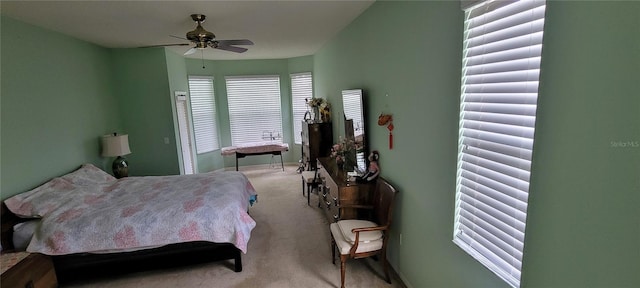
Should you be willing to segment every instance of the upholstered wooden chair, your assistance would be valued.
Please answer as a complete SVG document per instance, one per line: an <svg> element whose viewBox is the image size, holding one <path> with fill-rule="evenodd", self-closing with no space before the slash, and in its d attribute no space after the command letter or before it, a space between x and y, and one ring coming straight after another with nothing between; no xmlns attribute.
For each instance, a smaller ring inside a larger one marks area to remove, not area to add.
<svg viewBox="0 0 640 288"><path fill-rule="evenodd" d="M386 256L386 249L389 237L389 230L391 225L393 209L395 197L398 192L392 185L382 178L378 178L376 183L371 205L342 205L341 207L346 207L368 210L371 216L367 220L359 219L341 220L331 224L330 227L332 243L332 261L335 265L335 252L338 251L340 255L341 267L341 287L344 288L346 267L346 261L349 259L356 259L379 255L387 283L391 283Z"/></svg>
<svg viewBox="0 0 640 288"><path fill-rule="evenodd" d="M315 189L317 192L321 183L322 183L320 178L318 177L317 168L309 171L304 171L300 174L302 174L302 193L304 197L305 195L305 186L307 193L306 193L308 204L309 206L310 204L310 196L311 192Z"/></svg>

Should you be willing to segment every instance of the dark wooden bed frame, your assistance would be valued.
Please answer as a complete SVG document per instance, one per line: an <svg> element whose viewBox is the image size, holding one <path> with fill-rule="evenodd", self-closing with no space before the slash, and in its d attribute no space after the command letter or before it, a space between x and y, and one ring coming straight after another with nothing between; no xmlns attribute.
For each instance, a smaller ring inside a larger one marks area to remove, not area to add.
<svg viewBox="0 0 640 288"><path fill-rule="evenodd" d="M241 251L232 244L228 243L215 243L202 241L173 244L156 248L127 252L100 254L86 253L52 256L55 269L59 281L63 282L94 277L101 277L119 274L181 266L193 264L233 259L235 263L233 267L235 272L242 272ZM13 241L13 226L19 223L28 221L33 219L21 218L12 213L2 201L1 210L1 235L0 240L2 245L3 253L14 250Z"/></svg>

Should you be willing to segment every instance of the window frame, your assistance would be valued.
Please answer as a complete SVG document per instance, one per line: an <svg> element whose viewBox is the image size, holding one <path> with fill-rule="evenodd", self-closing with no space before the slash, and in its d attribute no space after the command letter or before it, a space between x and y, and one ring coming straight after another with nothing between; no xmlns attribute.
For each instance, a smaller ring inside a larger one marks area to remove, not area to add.
<svg viewBox="0 0 640 288"><path fill-rule="evenodd" d="M495 1L473 1L464 1L465 19L460 114L456 183L454 229L453 242L511 286L520 287L531 164L533 150L538 89L546 4L545 0Z"/></svg>
<svg viewBox="0 0 640 288"><path fill-rule="evenodd" d="M266 141L271 141L282 142L283 128L281 89L280 75L254 75L252 76L225 76L225 81L227 89L227 97L229 117L229 122L232 146L235 146L253 142Z"/></svg>

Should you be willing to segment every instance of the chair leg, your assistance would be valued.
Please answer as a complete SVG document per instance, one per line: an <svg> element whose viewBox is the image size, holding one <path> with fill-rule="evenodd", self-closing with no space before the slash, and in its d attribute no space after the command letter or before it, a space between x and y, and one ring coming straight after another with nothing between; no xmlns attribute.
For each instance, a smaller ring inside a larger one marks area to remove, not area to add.
<svg viewBox="0 0 640 288"><path fill-rule="evenodd" d="M341 288L344 288L345 286L345 279L346 265L346 261L347 259L345 255L342 255L340 256L341 260Z"/></svg>
<svg viewBox="0 0 640 288"><path fill-rule="evenodd" d="M386 251L383 251L381 257L383 267L385 276L385 279L388 284L391 284L391 279L389 275L389 271L388 264L386 257Z"/></svg>
<svg viewBox="0 0 640 288"><path fill-rule="evenodd" d="M312 188L311 184L307 184L307 198L308 206L310 206L310 196L312 189Z"/></svg>
<svg viewBox="0 0 640 288"><path fill-rule="evenodd" d="M304 198L305 195L305 180L303 175L302 180L302 192Z"/></svg>

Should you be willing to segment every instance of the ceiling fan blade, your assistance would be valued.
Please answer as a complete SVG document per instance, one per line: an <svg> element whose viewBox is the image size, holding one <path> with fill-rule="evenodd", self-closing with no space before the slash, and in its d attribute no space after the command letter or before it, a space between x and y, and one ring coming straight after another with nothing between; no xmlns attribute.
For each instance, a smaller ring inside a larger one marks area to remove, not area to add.
<svg viewBox="0 0 640 288"><path fill-rule="evenodd" d="M168 35L171 37L183 40L185 40L190 41L186 38L172 35Z"/></svg>
<svg viewBox="0 0 640 288"><path fill-rule="evenodd" d="M179 43L177 44L162 44L156 45L142 46L137 48L148 48L159 47L176 46L187 46L192 44L186 43Z"/></svg>
<svg viewBox="0 0 640 288"><path fill-rule="evenodd" d="M237 39L235 40L218 40L216 41L220 44L219 45L227 46L232 45L254 45L254 44L251 40L245 39Z"/></svg>
<svg viewBox="0 0 640 288"><path fill-rule="evenodd" d="M212 48L229 51L238 53L242 53L247 51L248 50L247 48L231 46L218 44L217 46L212 46Z"/></svg>
<svg viewBox="0 0 640 288"><path fill-rule="evenodd" d="M184 56L194 54L198 49L194 47L190 49L183 54Z"/></svg>

